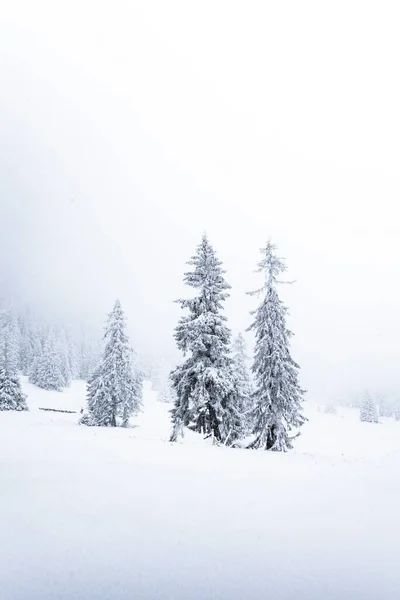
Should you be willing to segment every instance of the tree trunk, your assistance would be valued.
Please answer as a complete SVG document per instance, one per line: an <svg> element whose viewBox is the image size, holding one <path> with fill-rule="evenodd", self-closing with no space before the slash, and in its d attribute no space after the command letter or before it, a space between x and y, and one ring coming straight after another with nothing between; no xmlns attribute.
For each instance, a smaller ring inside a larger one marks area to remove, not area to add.
<svg viewBox="0 0 400 600"><path fill-rule="evenodd" d="M218 421L216 413L214 407L210 404L212 403L208 403L208 409L210 420L210 429L214 436L214 437L218 442L221 441L221 435Z"/></svg>

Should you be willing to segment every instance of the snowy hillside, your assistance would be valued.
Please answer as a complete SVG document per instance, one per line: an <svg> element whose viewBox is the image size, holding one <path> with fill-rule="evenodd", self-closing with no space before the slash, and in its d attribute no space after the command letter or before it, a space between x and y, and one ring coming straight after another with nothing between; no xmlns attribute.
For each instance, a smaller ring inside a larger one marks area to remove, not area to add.
<svg viewBox="0 0 400 600"><path fill-rule="evenodd" d="M78 414L39 411L39 406L79 411L85 401L85 383L76 380L65 393L43 391L23 381L30 409L28 413L0 412L0 529L3 542L0 548L1 599L8 600L98 599L251 600L271 597L280 600L396 599L400 597L400 572L397 565L400 548L400 478L400 424L388 418L379 424L360 423L357 411L343 409L336 415L324 414L309 405L305 412L310 419L293 451L286 454L216 448L191 434L180 444L170 444L169 405L158 402L156 394L146 384L144 411L132 421L133 428L89 428L76 425Z"/></svg>

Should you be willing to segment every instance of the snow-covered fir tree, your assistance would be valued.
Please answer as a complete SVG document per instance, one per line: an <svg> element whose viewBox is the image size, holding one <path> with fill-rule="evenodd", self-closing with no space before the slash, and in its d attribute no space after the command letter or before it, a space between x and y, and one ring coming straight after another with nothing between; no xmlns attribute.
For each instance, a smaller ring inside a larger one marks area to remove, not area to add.
<svg viewBox="0 0 400 600"><path fill-rule="evenodd" d="M178 347L187 359L171 373L171 381L177 396L172 412L173 429L170 441L175 441L183 434L185 426L207 436L212 436L216 441L225 442L232 426L233 419L229 419L232 400L236 391L232 369L232 361L229 355L231 333L226 324L226 317L222 315L223 304L228 296L227 290L231 288L225 280L221 261L217 257L205 234L195 255L188 263L194 269L184 275L184 282L198 293L194 298L179 300L182 309L187 309L190 313L181 318L175 330L175 337Z"/></svg>
<svg viewBox="0 0 400 600"><path fill-rule="evenodd" d="M26 402L26 396L22 392L19 380L17 375L8 372L4 365L4 356L0 363L0 411L12 410L19 411L28 410Z"/></svg>
<svg viewBox="0 0 400 600"><path fill-rule="evenodd" d="M16 315L11 311L2 309L0 313L0 411L13 410L20 411L27 410L26 397L22 392L18 376L19 360L19 329Z"/></svg>
<svg viewBox="0 0 400 600"><path fill-rule="evenodd" d="M256 337L254 359L252 368L255 380L254 403L254 425L253 429L254 439L249 447L277 451L285 451L293 447L290 432L293 428L298 429L305 421L302 411L303 392L298 381L298 366L291 357L289 345L292 334L286 324L287 309L278 296L277 289L280 274L286 270L285 262L276 255L276 247L270 242L261 250L263 257L256 270L265 276L263 287L250 295L263 295L259 308L252 312L254 320L249 329L254 331Z"/></svg>
<svg viewBox="0 0 400 600"><path fill-rule="evenodd" d="M60 391L64 385L65 381L61 370L60 357L54 332L51 328L46 336L40 355L35 359L30 376L30 382L44 389L51 390Z"/></svg>
<svg viewBox="0 0 400 600"><path fill-rule="evenodd" d="M128 426L129 418L140 409L142 394L142 380L140 372L133 368L133 359L126 332L126 320L120 302L117 300L112 311L109 315L105 333L105 343L102 357L88 384L87 403L87 408L81 419L82 424L94 426L117 426L119 418L124 426Z"/></svg>
<svg viewBox="0 0 400 600"><path fill-rule="evenodd" d="M35 384L39 376L39 370L43 357L44 347L48 334L48 330L36 322L31 324L31 331L32 335L31 337L30 360L28 374L30 382Z"/></svg>
<svg viewBox="0 0 400 600"><path fill-rule="evenodd" d="M16 377L19 371L20 361L20 330L16 314L11 309L3 309L0 313L0 352L3 357L3 364L8 374L13 377Z"/></svg>
<svg viewBox="0 0 400 600"><path fill-rule="evenodd" d="M396 421L400 421L400 401L397 401L396 406L395 404L393 415Z"/></svg>
<svg viewBox="0 0 400 600"><path fill-rule="evenodd" d="M366 393L363 398L360 405L360 420L363 422L378 423L378 412L377 407L375 403L370 394Z"/></svg>
<svg viewBox="0 0 400 600"><path fill-rule="evenodd" d="M33 326L31 314L29 311L24 311L19 316L20 342L20 351L19 364L22 375L28 376L34 359L34 343Z"/></svg>

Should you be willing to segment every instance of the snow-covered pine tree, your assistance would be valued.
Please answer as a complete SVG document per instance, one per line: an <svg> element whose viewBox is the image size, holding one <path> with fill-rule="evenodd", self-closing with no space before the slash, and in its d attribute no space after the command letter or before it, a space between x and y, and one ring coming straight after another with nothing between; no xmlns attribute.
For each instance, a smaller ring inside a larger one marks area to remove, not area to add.
<svg viewBox="0 0 400 600"><path fill-rule="evenodd" d="M14 312L9 309L3 309L0 314L0 351L3 357L3 364L8 375L12 377L16 377L19 371L20 359L20 331L17 318Z"/></svg>
<svg viewBox="0 0 400 600"><path fill-rule="evenodd" d="M39 377L39 370L43 357L44 347L48 334L47 330L36 322L31 323L31 336L30 359L29 371L28 372L30 382L36 385Z"/></svg>
<svg viewBox="0 0 400 600"><path fill-rule="evenodd" d="M292 333L286 326L287 309L277 294L278 276L286 270L285 262L276 255L276 248L269 240L267 245L261 250L263 257L258 266L257 272L264 273L265 279L263 287L250 295L264 295L258 309L252 312L254 320L249 329L254 331L256 338L254 358L252 370L255 378L254 404L254 425L253 429L254 439L249 447L277 451L286 451L292 448L292 438L289 433L292 428L299 428L305 421L302 411L302 401L304 392L298 382L298 366L291 357L289 343Z"/></svg>
<svg viewBox="0 0 400 600"><path fill-rule="evenodd" d="M400 401L397 401L396 405L395 406L393 415L396 421L400 421Z"/></svg>
<svg viewBox="0 0 400 600"><path fill-rule="evenodd" d="M0 411L12 410L19 411L28 410L26 402L26 396L22 392L19 380L17 375L11 374L7 371L4 365L4 356L3 359L0 363Z"/></svg>
<svg viewBox="0 0 400 600"><path fill-rule="evenodd" d="M179 348L187 359L171 373L171 381L177 396L172 413L173 430L171 436L171 441L175 441L184 433L184 426L207 436L211 435L215 440L225 442L231 426L226 422L232 398L235 392L234 378L232 371L232 363L229 353L231 333L226 324L226 317L221 314L224 302L228 296L227 290L231 288L225 281L221 262L217 257L205 234L195 254L188 264L193 266L193 271L186 273L184 277L185 283L197 291L198 295L193 298L178 301L183 309L189 309L189 314L181 318L175 330L175 339Z"/></svg>
<svg viewBox="0 0 400 600"><path fill-rule="evenodd" d="M20 411L28 409L26 403L26 397L22 392L18 376L19 358L19 329L16 317L10 310L1 310L0 317L0 411L13 410Z"/></svg>
<svg viewBox="0 0 400 600"><path fill-rule="evenodd" d="M27 310L19 316L19 325L21 333L20 354L20 368L23 375L29 376L34 368L34 364L42 353L45 336L44 335L44 328L38 322L34 314L31 311Z"/></svg>
<svg viewBox="0 0 400 600"><path fill-rule="evenodd" d="M102 426L117 426L117 418L121 417L123 426L128 425L129 418L135 412L139 410L141 402L142 385L140 373L132 369L132 351L129 345L126 333L126 320L120 303L118 299L108 317L105 335L105 345L101 361L90 380L88 385L87 404L87 409L80 422L87 425Z"/></svg>
<svg viewBox="0 0 400 600"><path fill-rule="evenodd" d="M360 405L360 421L365 422L378 423L378 412L377 407L370 394L366 393L363 398Z"/></svg>
<svg viewBox="0 0 400 600"><path fill-rule="evenodd" d="M27 376L29 373L32 361L33 361L32 348L31 321L29 312L25 311L19 315L20 343L20 349L19 366L21 371L23 375Z"/></svg>
<svg viewBox="0 0 400 600"><path fill-rule="evenodd" d="M60 391L65 382L61 371L60 360L60 355L57 349L57 344L53 330L49 330L45 339L41 353L35 361L30 376L30 381L39 387L48 390Z"/></svg>

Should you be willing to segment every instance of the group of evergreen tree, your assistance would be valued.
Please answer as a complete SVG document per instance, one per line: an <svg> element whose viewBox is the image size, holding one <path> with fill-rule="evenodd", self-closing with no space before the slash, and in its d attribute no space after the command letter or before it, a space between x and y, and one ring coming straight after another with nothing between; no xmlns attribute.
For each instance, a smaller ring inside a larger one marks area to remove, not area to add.
<svg viewBox="0 0 400 600"><path fill-rule="evenodd" d="M292 335L286 324L287 309L278 295L279 278L286 269L284 261L278 257L275 246L269 242L262 250L262 257L257 270L263 277L263 284L257 291L249 293L260 297L259 306L251 313L253 318L248 330L255 334L254 356L250 375L244 337L241 333L232 341L232 335L223 312L230 288L225 279L225 270L205 234L189 263L191 270L184 274L184 282L195 291L195 296L177 301L186 312L175 329L175 340L185 359L171 372L167 380L163 361L147 365L148 375L159 394L160 401L173 404L171 442L179 439L187 428L213 439L215 443L284 452L292 447L293 442L305 420L302 411L303 392L298 381L299 367L290 354L290 339ZM70 385L72 379L79 378L88 380L87 406L79 422L91 426L128 426L130 417L141 408L143 372L128 341L125 316L118 299L107 321L102 352L87 335L74 336L61 329L41 322L26 311L20 314L0 306L0 410L27 410L26 399L20 388L19 374L27 375L32 383L48 390L59 390ZM360 421L378 422L377 404L366 394L360 405ZM379 404L381 414L390 414L400 421L400 403L391 403L383 397Z"/></svg>
<svg viewBox="0 0 400 600"><path fill-rule="evenodd" d="M97 340L89 339L86 335L80 336L71 334L67 335L64 330L45 326L41 327L35 326L25 344L27 357L24 361L26 366L22 373L28 376L31 383L48 390L59 390L70 386L72 379L79 379L88 380L93 372L99 351Z"/></svg>
<svg viewBox="0 0 400 600"><path fill-rule="evenodd" d="M58 391L70 385L72 379L84 379L88 381L88 406L80 421L88 425L106 425L115 426L120 423L127 427L130 416L140 409L142 394L142 375L128 342L125 317L118 300L108 318L103 353L90 336L66 334L64 330L42 322L27 311L19 314L9 308L0 307L0 410L27 410L26 397L22 392L19 378L20 374L27 376L30 382L44 389Z"/></svg>
<svg viewBox="0 0 400 600"><path fill-rule="evenodd" d="M176 395L172 416L173 427L171 441L175 441L184 434L184 429L188 428L225 445L237 445L245 439L247 447L279 451L284 451L292 447L291 429L299 429L305 420L301 408L303 392L298 382L298 366L291 357L289 347L291 334L286 325L287 310L277 294L278 277L286 268L282 260L277 257L275 247L269 242L262 251L263 257L258 269L264 276L263 286L255 293L262 296L260 305L253 313L253 322L248 329L255 332L256 339L253 365L254 389L246 368L245 350L243 337L239 337L231 349L231 333L223 309L230 287L224 278L225 272L205 234L195 255L188 263L193 269L184 275L184 282L197 292L193 298L178 300L182 309L189 311L180 320L175 331L177 346L183 353L185 360L171 374L171 382Z"/></svg>
<svg viewBox="0 0 400 600"><path fill-rule="evenodd" d="M68 332L54 324L46 323L28 310L18 311L10 307L6 302L2 302L0 308L0 359L6 373L17 380L20 374L28 377L30 382L44 389L51 390L59 390L70 385L72 379L88 379L93 372L99 349L95 340L87 335Z"/></svg>
<svg viewBox="0 0 400 600"><path fill-rule="evenodd" d="M400 399L398 395L375 392L371 397L375 405L379 415L379 417L391 417L400 420ZM339 399L335 402L335 406L342 406L356 409L360 411L361 407L369 393L365 392L362 394L356 393Z"/></svg>
<svg viewBox="0 0 400 600"><path fill-rule="evenodd" d="M111 313L109 314L104 337L104 350L88 384L87 406L80 420L81 424L92 426L107 426L116 427L119 423L124 427L128 426L130 417L140 409L142 398L142 374L133 359L133 351L130 347L126 331L126 320L120 302L117 300Z"/></svg>

